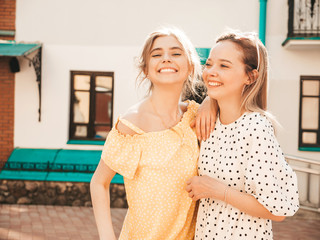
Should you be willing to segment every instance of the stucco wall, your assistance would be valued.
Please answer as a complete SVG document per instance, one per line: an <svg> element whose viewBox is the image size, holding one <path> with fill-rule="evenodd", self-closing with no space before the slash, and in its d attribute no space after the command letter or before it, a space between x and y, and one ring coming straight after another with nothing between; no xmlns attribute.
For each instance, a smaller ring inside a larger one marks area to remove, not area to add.
<svg viewBox="0 0 320 240"><path fill-rule="evenodd" d="M316 160L320 160L320 152L307 152L298 150L299 113L300 75L311 75L320 76L320 47L316 48L312 47L299 50L289 50L280 45L286 39L288 12L287 1L276 1L268 0L266 43L270 58L270 76L269 101L269 108L279 121L282 126L278 131L277 135L283 151L287 154Z"/></svg>
<svg viewBox="0 0 320 240"><path fill-rule="evenodd" d="M114 122L119 114L123 113L129 106L138 101L142 94L137 94L134 85L135 78L137 72L134 66L134 61L147 34L161 25L171 24L181 27L191 39L196 47L211 47L216 37L227 27L238 28L245 31L258 31L259 17L259 0L236 1L238 0L220 1L199 0L201 1L169 0L160 1L139 0L135 1L125 0L120 2L99 0L89 1L78 1L74 0L66 1L17 0L16 39L20 41L39 41L43 43L42 102L42 122L38 122L37 112L38 106L38 92L33 69L28 67L28 62L20 57L21 72L16 75L15 104L15 132L14 143L15 147L54 148L88 148L101 149L101 147L67 145L68 136L70 89L70 70L109 71L115 71ZM288 14L287 1L268 0L266 46L269 51L271 67L270 72L269 105L270 112L274 113L283 127L278 133L278 138L283 150L287 154L320 160L320 153L298 151L299 84L300 75L320 75L320 49L294 51L285 49L280 45L286 39Z"/></svg>

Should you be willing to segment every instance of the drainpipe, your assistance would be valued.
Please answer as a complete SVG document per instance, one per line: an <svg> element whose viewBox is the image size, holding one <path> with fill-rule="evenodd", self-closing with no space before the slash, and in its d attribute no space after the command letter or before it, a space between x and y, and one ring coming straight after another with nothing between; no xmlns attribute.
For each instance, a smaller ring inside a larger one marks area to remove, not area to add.
<svg viewBox="0 0 320 240"><path fill-rule="evenodd" d="M259 0L260 4L260 8L259 23L259 37L263 44L265 44L266 26L266 21L267 5L267 1L269 0Z"/></svg>

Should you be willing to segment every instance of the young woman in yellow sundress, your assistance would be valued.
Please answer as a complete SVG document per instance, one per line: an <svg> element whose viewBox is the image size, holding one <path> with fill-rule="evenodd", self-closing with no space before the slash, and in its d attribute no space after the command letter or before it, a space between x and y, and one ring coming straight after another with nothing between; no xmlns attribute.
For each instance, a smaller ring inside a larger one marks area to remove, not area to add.
<svg viewBox="0 0 320 240"><path fill-rule="evenodd" d="M198 57L194 48L186 36L180 30L166 28L150 34L146 40L140 59L140 75L143 80L150 82L150 94L141 102L129 109L125 115L120 117L108 136L102 153L101 160L91 181L91 192L94 212L100 239L116 239L112 225L110 213L109 184L116 172L123 175L129 207L119 239L146 240L190 240L194 238L195 224L195 204L185 190L187 179L197 175L197 162L199 151L197 137L190 125L195 116L198 106L194 101L180 102L181 96L185 90L193 90L193 85L199 78L201 70Z"/></svg>

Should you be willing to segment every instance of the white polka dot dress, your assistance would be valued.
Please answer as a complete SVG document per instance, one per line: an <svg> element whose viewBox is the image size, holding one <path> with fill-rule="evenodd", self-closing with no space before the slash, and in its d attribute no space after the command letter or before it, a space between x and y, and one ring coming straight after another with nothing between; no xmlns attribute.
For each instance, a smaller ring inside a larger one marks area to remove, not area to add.
<svg viewBox="0 0 320 240"><path fill-rule="evenodd" d="M243 114L239 119L228 125L223 125L217 118L216 126L210 137L201 144L200 156L198 166L199 175L207 175L220 181L235 189L252 195L266 208L273 214L279 216L291 216L298 210L299 206L296 175L286 162L279 145L274 135L274 131L272 125L268 119L259 113L252 112ZM246 240L251 239L268 240L273 239L271 220L253 217L222 201L211 198L200 199L195 236L195 240L210 239Z"/></svg>
<svg viewBox="0 0 320 240"><path fill-rule="evenodd" d="M101 157L108 166L115 171L124 176L127 198L129 207L119 239L124 240L192 240L194 237L196 217L196 203L191 200L185 190L187 180L197 175L197 162L199 154L199 148L196 135L190 126L190 122L194 119L198 106L195 102L190 101L187 110L184 114L181 121L175 126L169 129L162 131L146 133L129 122L121 119L123 123L138 133L132 136L128 135L124 136L114 127L109 134Z"/></svg>

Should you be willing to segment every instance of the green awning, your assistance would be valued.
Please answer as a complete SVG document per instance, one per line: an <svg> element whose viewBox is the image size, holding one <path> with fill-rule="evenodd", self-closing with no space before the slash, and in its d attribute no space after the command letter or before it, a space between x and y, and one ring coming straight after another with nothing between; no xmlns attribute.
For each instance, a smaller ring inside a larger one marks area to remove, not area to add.
<svg viewBox="0 0 320 240"><path fill-rule="evenodd" d="M0 42L0 56L25 56L40 48L43 45L40 43L28 43L30 44L24 43L18 43L10 41L6 42Z"/></svg>
<svg viewBox="0 0 320 240"><path fill-rule="evenodd" d="M4 40L0 40L0 57L3 56L8 57L12 57L9 64L10 65L10 69L12 72L16 72L20 71L18 60L14 57L21 56L22 56L29 61L29 64L33 64L36 75L36 80L38 84L39 94L39 123L41 120L41 66L42 44L40 43L18 43L14 41ZM31 59L26 55L28 55L38 49L40 49L39 50L35 56ZM12 70L11 63L12 59L13 60L14 70ZM14 63L14 59L16 63Z"/></svg>

